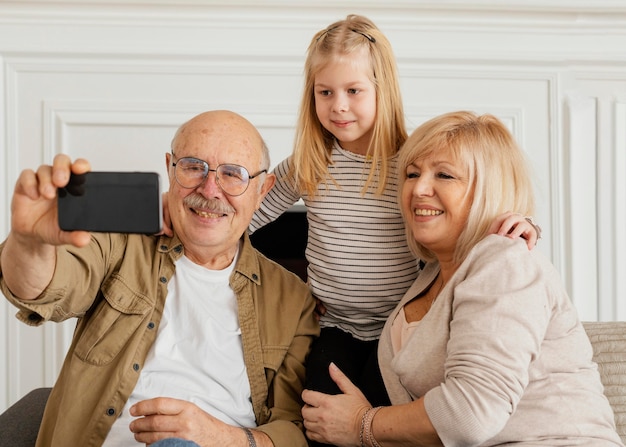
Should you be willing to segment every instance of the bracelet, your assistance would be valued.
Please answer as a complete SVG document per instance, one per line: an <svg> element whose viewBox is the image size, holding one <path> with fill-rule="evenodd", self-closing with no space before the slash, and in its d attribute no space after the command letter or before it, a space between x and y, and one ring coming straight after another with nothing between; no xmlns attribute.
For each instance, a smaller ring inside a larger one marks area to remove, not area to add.
<svg viewBox="0 0 626 447"><path fill-rule="evenodd" d="M376 414L382 407L382 406L377 407L369 408L364 414L361 421L361 425L359 437L361 445L361 447L382 447L376 440L373 435L372 431L372 427L373 419Z"/></svg>
<svg viewBox="0 0 626 447"><path fill-rule="evenodd" d="M253 435L250 429L246 427L242 427L242 429L245 433L247 437L248 441L249 447L257 447L257 445Z"/></svg>
<svg viewBox="0 0 626 447"><path fill-rule="evenodd" d="M370 408L366 410L362 417L361 422L359 435L360 447L366 447L364 443L364 437L365 423L366 417L368 414L372 409L372 407L370 407Z"/></svg>
<svg viewBox="0 0 626 447"><path fill-rule="evenodd" d="M532 216L524 216L524 219L534 227L537 234L537 238L538 240L541 239L541 235L542 231L541 227L537 224Z"/></svg>

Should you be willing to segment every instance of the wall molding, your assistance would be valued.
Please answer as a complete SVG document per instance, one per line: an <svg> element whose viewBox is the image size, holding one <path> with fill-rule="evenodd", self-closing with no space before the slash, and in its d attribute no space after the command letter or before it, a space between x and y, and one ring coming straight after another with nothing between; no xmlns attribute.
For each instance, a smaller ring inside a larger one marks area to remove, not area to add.
<svg viewBox="0 0 626 447"><path fill-rule="evenodd" d="M626 95L622 95L615 103L615 121L616 127L615 134L615 169L614 173L615 183L614 189L615 193L614 197L615 219L613 254L614 264L613 277L616 283L614 293L615 301L613 304L615 310L615 314L622 316L621 318L626 319L626 301L622 297L626 297L626 277L623 272L626 272L626 253L623 248L626 247L626 133Z"/></svg>
<svg viewBox="0 0 626 447"><path fill-rule="evenodd" d="M453 11L472 11L479 12L500 11L552 13L593 13L610 14L626 12L626 5L620 0L596 0L591 2L586 0L475 0L468 4L467 0L447 0L443 2L435 0L390 0L382 3L378 0L317 0L314 4L290 0L265 0L261 6L256 0L134 0L130 3L124 0L37 0L5 0L4 4L22 8L31 5L36 5L40 7L56 8L70 5L82 9L105 8L109 10L120 8L127 10L141 9L148 7L152 9L177 7L183 9L196 7L201 9L232 7L236 8L259 9L275 15L277 8L300 11L360 7L368 9L390 11L394 13L398 10Z"/></svg>
<svg viewBox="0 0 626 447"><path fill-rule="evenodd" d="M130 4L114 1L63 1L37 1L1 2L0 7L0 51L47 52L85 54L152 54L195 57L210 54L233 58L264 58L278 48L282 57L301 58L311 35L331 20L343 18L349 11L371 16L389 37L398 55L409 53L418 58L441 54L443 58L459 59L481 57L486 54L504 61L513 55L520 60L566 63L578 61L626 61L626 53L620 49L626 48L626 5L623 1L507 0L497 0L468 3L462 0L441 2L430 1L396 0L386 2L370 1L309 2L279 1L259 3L248 1L165 1L153 2L137 0ZM506 33L506 40L490 39L489 33ZM242 39L241 29L254 38ZM230 45L211 45L210 42L230 42Z"/></svg>
<svg viewBox="0 0 626 447"><path fill-rule="evenodd" d="M15 182L22 168L50 161L57 152L81 153L112 164L135 152L142 161L158 150L166 151L175 127L198 112L212 108L228 108L244 114L268 137L274 164L290 152L303 80L302 73L306 48L314 32L352 12L370 17L390 39L398 62L407 122L411 128L434 115L462 107L495 114L503 119L539 169L542 193L539 216L546 237L539 242L559 271L583 319L626 319L626 181L626 2L622 0L375 0L131 0L5 0L0 2L0 86L0 192L4 212L0 221L0 239L9 231L9 204ZM72 335L74 322L32 329L15 320L15 309L5 301L0 306L0 363L0 411L33 387L52 385Z"/></svg>

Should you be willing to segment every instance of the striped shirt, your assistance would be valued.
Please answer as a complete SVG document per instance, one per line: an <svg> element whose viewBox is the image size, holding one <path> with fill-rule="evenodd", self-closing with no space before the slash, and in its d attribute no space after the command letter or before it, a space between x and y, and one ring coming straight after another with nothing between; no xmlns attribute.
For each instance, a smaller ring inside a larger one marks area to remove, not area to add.
<svg viewBox="0 0 626 447"><path fill-rule="evenodd" d="M273 221L301 198L307 208L308 238L306 251L308 281L314 296L322 301L327 311L320 321L321 327L336 327L362 340L374 340L379 337L386 319L418 274L418 263L408 249L403 222L397 200L398 183L396 169L397 155L391 159L390 174L384 193L378 196L373 190L362 196L362 189L368 175L369 164L366 157L343 150L336 144L332 151L328 182L320 183L317 195L313 198L295 189L293 182L288 176L291 158L287 158L274 168L277 180L253 218L250 227L251 232Z"/></svg>

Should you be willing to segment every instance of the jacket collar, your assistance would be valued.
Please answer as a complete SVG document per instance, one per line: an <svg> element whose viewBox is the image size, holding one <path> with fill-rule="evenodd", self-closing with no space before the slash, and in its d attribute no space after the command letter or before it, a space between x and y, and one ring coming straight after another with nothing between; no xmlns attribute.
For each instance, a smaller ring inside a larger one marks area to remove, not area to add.
<svg viewBox="0 0 626 447"><path fill-rule="evenodd" d="M248 234L244 233L241 239L241 246L237 262L235 266L235 271L244 276L258 285L261 284L260 270L258 258L259 252L253 247ZM169 253L174 260L178 260L184 253L184 248L182 243L175 233L172 237L161 235L158 240L158 251L162 253Z"/></svg>

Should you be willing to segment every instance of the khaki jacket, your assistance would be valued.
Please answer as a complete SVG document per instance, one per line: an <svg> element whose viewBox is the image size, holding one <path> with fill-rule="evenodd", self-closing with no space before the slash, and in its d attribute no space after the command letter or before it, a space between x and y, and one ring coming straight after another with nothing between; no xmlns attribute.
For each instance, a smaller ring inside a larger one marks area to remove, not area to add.
<svg viewBox="0 0 626 447"><path fill-rule="evenodd" d="M184 249L178 238L116 234L94 234L90 244L85 248L63 247L58 248L56 272L47 289L35 301L24 301L12 295L0 274L0 289L19 310L17 317L28 325L39 325L46 321L59 321L77 317L75 334L59 376L48 401L38 439L37 446L100 446L134 388L148 351L155 340L167 293L167 285L175 270L174 261L183 255ZM230 285L237 295L244 358L250 383L252 402L258 428L271 438L275 446L306 446L301 415L301 396L305 375L304 362L319 328L313 313L314 301L307 286L295 275L269 260L252 247L248 236L244 235L239 258L230 279Z"/></svg>

